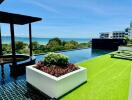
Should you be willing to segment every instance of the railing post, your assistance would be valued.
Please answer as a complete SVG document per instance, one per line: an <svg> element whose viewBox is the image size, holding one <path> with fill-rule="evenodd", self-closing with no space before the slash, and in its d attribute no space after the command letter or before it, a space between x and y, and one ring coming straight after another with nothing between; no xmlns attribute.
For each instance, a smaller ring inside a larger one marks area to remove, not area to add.
<svg viewBox="0 0 132 100"><path fill-rule="evenodd" d="M14 24L12 23L10 23L10 27L11 35L11 41L12 53L13 62L13 66L17 65L16 64L16 60L15 47L15 41L14 28Z"/></svg>
<svg viewBox="0 0 132 100"><path fill-rule="evenodd" d="M2 55L2 42L1 31L1 26L0 28L0 55Z"/></svg>
<svg viewBox="0 0 132 100"><path fill-rule="evenodd" d="M31 23L29 23L29 42L30 54L30 58L32 55L32 32Z"/></svg>

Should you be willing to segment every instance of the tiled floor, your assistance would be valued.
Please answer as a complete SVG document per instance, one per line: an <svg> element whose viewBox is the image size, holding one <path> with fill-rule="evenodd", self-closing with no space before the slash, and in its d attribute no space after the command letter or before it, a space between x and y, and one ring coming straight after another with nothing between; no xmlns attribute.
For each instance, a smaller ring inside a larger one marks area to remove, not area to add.
<svg viewBox="0 0 132 100"><path fill-rule="evenodd" d="M38 91L35 91L37 90L33 88L28 84L27 84L25 80L19 80L15 82L11 82L0 86L0 100L52 100L48 97L43 95Z"/></svg>
<svg viewBox="0 0 132 100"><path fill-rule="evenodd" d="M41 93L39 93L41 92L37 90L28 84L26 81L25 75L19 76L15 78L11 77L10 74L9 65L5 65L4 68L4 75L2 78L2 72L0 68L0 100L50 100L52 99L47 96Z"/></svg>

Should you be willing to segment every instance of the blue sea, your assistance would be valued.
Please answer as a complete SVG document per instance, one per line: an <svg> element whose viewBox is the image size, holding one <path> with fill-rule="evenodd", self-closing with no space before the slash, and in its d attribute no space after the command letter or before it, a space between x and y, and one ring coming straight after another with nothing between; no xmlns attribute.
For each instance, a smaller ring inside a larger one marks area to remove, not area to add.
<svg viewBox="0 0 132 100"><path fill-rule="evenodd" d="M59 38L63 41L69 41L73 40L78 42L81 43L86 43L92 40L88 38ZM50 39L52 38L39 38L33 37L32 40L35 41L36 41L41 44L47 44L49 40ZM10 36L2 36L2 43L5 44L10 44L11 43L11 39ZM29 43L29 38L27 37L15 37L15 41L21 41L25 43Z"/></svg>

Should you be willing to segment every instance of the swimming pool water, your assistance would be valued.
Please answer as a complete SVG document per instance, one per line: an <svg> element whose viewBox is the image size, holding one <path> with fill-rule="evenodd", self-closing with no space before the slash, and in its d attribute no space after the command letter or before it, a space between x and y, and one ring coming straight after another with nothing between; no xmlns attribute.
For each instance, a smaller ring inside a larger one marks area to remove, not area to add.
<svg viewBox="0 0 132 100"><path fill-rule="evenodd" d="M88 49L75 50L73 51L59 52L66 55L69 57L69 61L72 63L76 63L79 62L93 58L97 56L99 56L103 54L105 54L110 52L112 51L106 50L94 50L90 48L86 48ZM43 60L45 55L38 55L37 57L36 55L36 60L39 61Z"/></svg>

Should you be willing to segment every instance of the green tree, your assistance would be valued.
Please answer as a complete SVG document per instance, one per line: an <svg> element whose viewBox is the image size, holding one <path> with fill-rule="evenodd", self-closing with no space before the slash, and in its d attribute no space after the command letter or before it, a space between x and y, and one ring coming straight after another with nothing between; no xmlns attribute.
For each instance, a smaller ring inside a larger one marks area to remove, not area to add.
<svg viewBox="0 0 132 100"><path fill-rule="evenodd" d="M53 38L51 39L50 39L47 45L49 47L59 46L63 44L62 43L60 39L58 38Z"/></svg>
<svg viewBox="0 0 132 100"><path fill-rule="evenodd" d="M78 48L84 48L91 47L92 43L90 42L86 43L79 43Z"/></svg>
<svg viewBox="0 0 132 100"><path fill-rule="evenodd" d="M132 44L132 39L131 39L126 36L124 39L126 40L127 44Z"/></svg>
<svg viewBox="0 0 132 100"><path fill-rule="evenodd" d="M35 42L32 42L32 46L33 50L35 50L39 49L40 45L37 41L33 41Z"/></svg>
<svg viewBox="0 0 132 100"><path fill-rule="evenodd" d="M64 46L54 46L48 49L52 52L57 51L65 50Z"/></svg>
<svg viewBox="0 0 132 100"><path fill-rule="evenodd" d="M3 44L2 47L3 54L7 54L11 53L11 45L9 44Z"/></svg>
<svg viewBox="0 0 132 100"><path fill-rule="evenodd" d="M26 44L20 41L16 41L15 46L16 44L16 51L20 50L25 48Z"/></svg>
<svg viewBox="0 0 132 100"><path fill-rule="evenodd" d="M78 46L78 42L71 40L73 41L66 42L64 46L65 46L66 49L76 49Z"/></svg>

